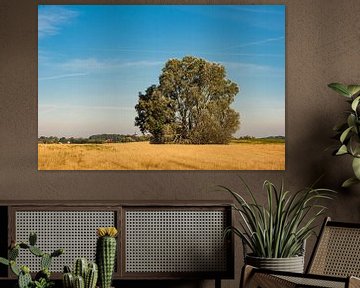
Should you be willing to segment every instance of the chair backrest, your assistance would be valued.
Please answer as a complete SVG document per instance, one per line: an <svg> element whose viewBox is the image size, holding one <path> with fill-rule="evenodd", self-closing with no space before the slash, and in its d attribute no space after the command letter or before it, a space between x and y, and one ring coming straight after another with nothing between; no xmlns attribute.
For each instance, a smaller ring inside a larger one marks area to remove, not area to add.
<svg viewBox="0 0 360 288"><path fill-rule="evenodd" d="M311 257L307 271L307 273L322 275L337 276L353 276L360 277L360 224L351 223L333 222L330 218L326 218L322 228L312 256Z"/></svg>

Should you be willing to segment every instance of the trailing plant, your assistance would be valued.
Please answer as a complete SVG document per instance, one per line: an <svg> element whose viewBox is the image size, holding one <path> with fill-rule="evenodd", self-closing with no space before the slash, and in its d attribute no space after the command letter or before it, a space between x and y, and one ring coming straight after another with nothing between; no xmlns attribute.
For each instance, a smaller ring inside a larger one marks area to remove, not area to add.
<svg viewBox="0 0 360 288"><path fill-rule="evenodd" d="M43 252L41 249L36 246L37 238L36 233L30 233L29 239L29 243L19 242L20 243L13 242L10 247L8 253L8 259L0 257L0 263L5 265L10 266L11 271L18 277L18 288L48 288L53 286L54 284L50 279L51 274L49 269L53 258L59 256L63 254L63 249L58 249L51 253L51 254ZM40 265L41 269L35 276L34 281L31 276L29 267L25 265L19 266L16 262L20 249L27 250L34 255L40 258Z"/></svg>
<svg viewBox="0 0 360 288"><path fill-rule="evenodd" d="M354 184L360 183L360 110L359 106L360 98L360 85L346 85L339 83L332 83L327 86L348 99L346 100L350 105L350 109L346 112L347 118L345 122L338 125L334 127L334 131L337 133L336 138L338 138L340 142L339 146L333 154L338 156L347 154L353 156L352 164L352 168L355 176L348 179L341 185L344 187L348 187Z"/></svg>
<svg viewBox="0 0 360 288"><path fill-rule="evenodd" d="M252 252L252 256L258 257L275 258L287 258L301 255L303 250L303 246L306 241L314 231L316 219L325 213L326 207L317 203L320 199L332 199L331 195L335 192L327 189L306 188L294 193L285 190L282 182L280 189L276 188L274 184L266 180L263 186L267 194L267 201L266 206L261 205L256 199L253 193L247 184L242 179L246 192L252 201L246 201L241 195L226 187L220 185L220 188L230 193L237 202L232 206L240 215L239 227L228 227L225 231L225 235L231 232L240 237L245 245L247 245Z"/></svg>
<svg viewBox="0 0 360 288"><path fill-rule="evenodd" d="M87 259L83 258L79 258L75 261L74 265L73 274L71 271L70 267L66 266L64 267L63 280L63 288L95 288L97 283L98 275L98 269L97 264L92 262L88 263Z"/></svg>
<svg viewBox="0 0 360 288"><path fill-rule="evenodd" d="M97 241L96 254L97 263L99 270L99 284L100 288L110 288L111 286L112 276L114 269L116 254L116 237L118 233L116 227L102 227L97 229L97 233L98 237Z"/></svg>

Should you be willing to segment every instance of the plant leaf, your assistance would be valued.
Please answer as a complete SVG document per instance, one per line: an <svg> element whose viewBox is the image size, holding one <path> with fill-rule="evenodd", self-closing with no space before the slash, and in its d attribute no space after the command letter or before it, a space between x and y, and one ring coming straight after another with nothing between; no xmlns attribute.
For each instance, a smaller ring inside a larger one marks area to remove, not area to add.
<svg viewBox="0 0 360 288"><path fill-rule="evenodd" d="M356 97L352 102L351 107L353 111L356 111L357 108L360 100L360 96Z"/></svg>
<svg viewBox="0 0 360 288"><path fill-rule="evenodd" d="M360 180L360 158L354 157L352 164L352 166L354 173L356 177L356 178Z"/></svg>
<svg viewBox="0 0 360 288"><path fill-rule="evenodd" d="M360 180L355 177L351 177L353 178L350 178L343 182L342 187L347 188L353 185L358 184L360 183Z"/></svg>
<svg viewBox="0 0 360 288"><path fill-rule="evenodd" d="M343 155L348 153L348 151L346 145L342 145L338 150L335 155Z"/></svg>
<svg viewBox="0 0 360 288"><path fill-rule="evenodd" d="M350 113L347 119L347 123L349 127L352 126L356 126L356 116L352 113Z"/></svg>
<svg viewBox="0 0 360 288"><path fill-rule="evenodd" d="M332 84L328 84L328 87L332 89L341 95L346 97L350 98L351 96L346 85L339 83L330 83Z"/></svg>
<svg viewBox="0 0 360 288"><path fill-rule="evenodd" d="M347 87L348 93L349 91L350 96L353 96L360 92L360 85L356 85L352 84L354 85L348 85Z"/></svg>
<svg viewBox="0 0 360 288"><path fill-rule="evenodd" d="M345 130L343 132L340 137L341 144L342 142L343 144L346 139L349 133L353 127L351 127L353 126L349 127Z"/></svg>

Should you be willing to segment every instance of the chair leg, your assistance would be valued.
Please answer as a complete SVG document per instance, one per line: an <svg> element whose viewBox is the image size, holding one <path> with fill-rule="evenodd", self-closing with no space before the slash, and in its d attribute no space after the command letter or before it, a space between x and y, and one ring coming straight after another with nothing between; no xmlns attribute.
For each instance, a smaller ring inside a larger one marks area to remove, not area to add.
<svg viewBox="0 0 360 288"><path fill-rule="evenodd" d="M242 269L241 277L239 285L239 288L245 288L249 285L254 269L255 268L249 265L244 265L244 267Z"/></svg>
<svg viewBox="0 0 360 288"><path fill-rule="evenodd" d="M240 288L272 288L276 287L287 288L295 288L296 284L283 279L277 277L270 274L258 272L256 271L257 269L251 266L247 265L245 266L244 266L242 270L242 274L240 284ZM357 286L352 287L357 288Z"/></svg>

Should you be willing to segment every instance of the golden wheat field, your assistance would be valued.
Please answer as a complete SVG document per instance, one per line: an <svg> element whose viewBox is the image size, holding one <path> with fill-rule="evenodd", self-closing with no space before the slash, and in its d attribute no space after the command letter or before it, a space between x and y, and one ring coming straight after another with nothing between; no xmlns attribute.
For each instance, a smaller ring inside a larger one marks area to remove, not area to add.
<svg viewBox="0 0 360 288"><path fill-rule="evenodd" d="M285 170L285 143L260 144L254 144L242 143L226 145L200 145L168 144L156 145L143 142L137 142L133 143L101 144L38 144L38 169L41 170Z"/></svg>

